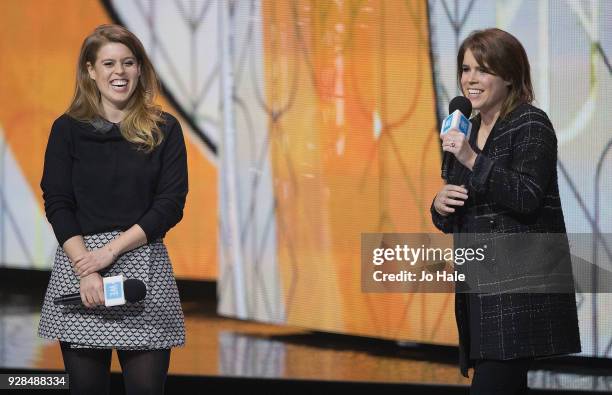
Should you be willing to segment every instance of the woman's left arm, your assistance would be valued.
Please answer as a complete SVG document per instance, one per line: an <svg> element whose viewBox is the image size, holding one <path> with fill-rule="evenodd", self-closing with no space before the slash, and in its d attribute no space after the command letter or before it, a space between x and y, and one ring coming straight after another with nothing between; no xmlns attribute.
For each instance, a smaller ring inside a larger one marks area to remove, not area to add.
<svg viewBox="0 0 612 395"><path fill-rule="evenodd" d="M182 219L188 187L187 154L182 130L177 120L173 117L169 117L167 126L168 132L165 136L166 140L162 155L162 167L151 206L147 212L136 223L145 234L147 242L151 242L163 236Z"/></svg>
<svg viewBox="0 0 612 395"><path fill-rule="evenodd" d="M516 127L514 131L510 130L505 133L513 133L513 141L511 149L512 158L510 167L505 167L483 154L478 154L472 169L472 176L469 181L470 187L490 200L518 213L527 214L536 210L540 207L549 184L553 178L557 162L557 140L552 125L546 116L542 114L530 114L524 123Z"/></svg>
<svg viewBox="0 0 612 395"><path fill-rule="evenodd" d="M82 277L105 268L114 262L119 255L141 246L162 236L182 219L186 196L188 191L188 181L186 149L182 132L179 122L171 116L168 120L168 133L164 136L166 140L162 152L162 166L157 186L154 195L151 207L133 226L102 248L91 251L75 263L77 274Z"/></svg>

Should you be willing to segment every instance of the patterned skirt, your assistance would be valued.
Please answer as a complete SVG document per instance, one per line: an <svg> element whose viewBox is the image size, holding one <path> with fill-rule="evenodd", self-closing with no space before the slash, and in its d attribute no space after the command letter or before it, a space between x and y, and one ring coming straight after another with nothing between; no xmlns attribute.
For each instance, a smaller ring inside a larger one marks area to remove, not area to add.
<svg viewBox="0 0 612 395"><path fill-rule="evenodd" d="M111 307L99 306L88 308L81 306L57 306L53 304L53 299L61 295L79 292L79 280L73 269L72 265L62 248L58 247L49 283L44 300L38 332L40 337L68 342L75 348L110 348L134 350L166 349L184 345L185 339L184 319L176 283L167 251L162 241L158 240L123 254L111 265L99 273L104 277L122 274L124 279L133 278L143 280L147 289L146 297L140 302ZM88 250L100 248L121 234L115 231L83 237Z"/></svg>

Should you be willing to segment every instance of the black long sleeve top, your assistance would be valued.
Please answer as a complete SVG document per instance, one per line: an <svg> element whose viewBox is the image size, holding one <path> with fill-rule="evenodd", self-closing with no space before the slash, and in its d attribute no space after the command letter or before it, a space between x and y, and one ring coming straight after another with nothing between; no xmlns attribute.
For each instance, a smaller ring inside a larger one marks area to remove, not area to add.
<svg viewBox="0 0 612 395"><path fill-rule="evenodd" d="M188 186L186 151L182 130L176 118L163 112L164 123L159 125L164 137L162 143L148 154L123 138L117 125L104 120L93 122L78 121L65 114L61 116L53 123L45 155L44 169L41 184L46 215L61 247L66 240L76 235L86 235L115 230L126 230L137 223L143 230L148 242L164 237L167 231L181 220Z"/></svg>

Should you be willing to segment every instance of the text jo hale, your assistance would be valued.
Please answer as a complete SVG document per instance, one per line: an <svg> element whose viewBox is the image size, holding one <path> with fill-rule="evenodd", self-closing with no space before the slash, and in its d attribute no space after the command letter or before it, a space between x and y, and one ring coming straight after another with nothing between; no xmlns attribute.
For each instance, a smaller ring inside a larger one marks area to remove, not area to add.
<svg viewBox="0 0 612 395"><path fill-rule="evenodd" d="M425 270L421 271L420 276L416 273L407 271L402 271L395 273L384 273L381 271L373 271L373 278L375 282L385 282L389 281L394 282L430 282L434 281L439 282L450 282L465 281L465 274L456 272L436 271L435 274Z"/></svg>

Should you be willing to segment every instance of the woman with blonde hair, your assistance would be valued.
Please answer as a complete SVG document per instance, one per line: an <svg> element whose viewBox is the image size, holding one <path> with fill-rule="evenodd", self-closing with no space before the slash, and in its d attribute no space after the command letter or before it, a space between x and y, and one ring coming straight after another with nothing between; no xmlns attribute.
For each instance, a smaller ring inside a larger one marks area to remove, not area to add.
<svg viewBox="0 0 612 395"><path fill-rule="evenodd" d="M130 394L163 394L170 358L170 348L185 344L184 320L172 267L162 240L166 233L181 220L188 188L185 144L180 123L154 103L158 88L158 79L142 44L134 34L119 25L101 25L83 41L78 62L75 94L69 109L53 123L47 147L41 184L47 217L59 243L43 306L39 329L39 336L59 340L66 370L69 374L72 394L105 394L109 392L111 351L116 349L123 373L126 392ZM146 296L142 301L111 307L104 306L103 277L121 275L125 278L141 280L146 286ZM53 303L54 298L71 293L80 293L82 306L58 306Z"/></svg>

